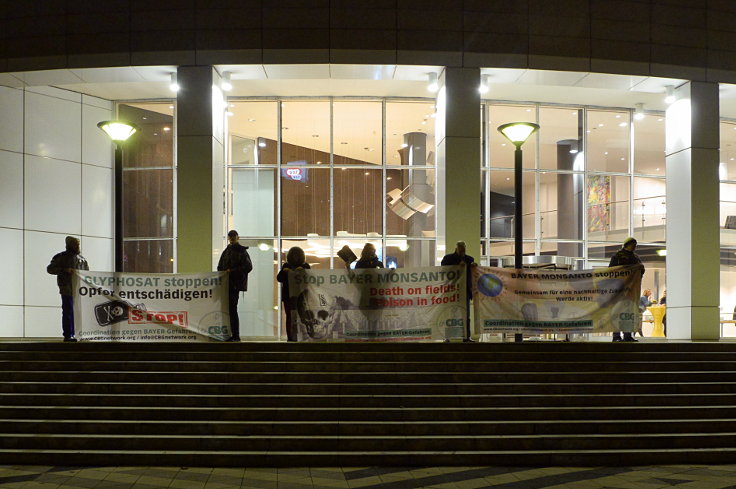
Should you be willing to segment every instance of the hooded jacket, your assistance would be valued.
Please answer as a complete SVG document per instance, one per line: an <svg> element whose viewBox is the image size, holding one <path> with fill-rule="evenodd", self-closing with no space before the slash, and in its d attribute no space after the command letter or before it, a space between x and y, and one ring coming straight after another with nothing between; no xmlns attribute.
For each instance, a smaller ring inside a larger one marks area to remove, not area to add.
<svg viewBox="0 0 736 489"><path fill-rule="evenodd" d="M221 255L217 268L218 271L230 270L229 277L229 288L241 291L246 291L248 275L252 270L253 266L249 255L247 251L247 247L243 246L238 243L231 243L226 248Z"/></svg>
<svg viewBox="0 0 736 489"><path fill-rule="evenodd" d="M65 296L72 296L71 274L64 271L67 269L89 270L88 264L85 258L80 254L68 249L57 254L52 258L51 263L46 267L49 274L57 275L57 283L60 295Z"/></svg>

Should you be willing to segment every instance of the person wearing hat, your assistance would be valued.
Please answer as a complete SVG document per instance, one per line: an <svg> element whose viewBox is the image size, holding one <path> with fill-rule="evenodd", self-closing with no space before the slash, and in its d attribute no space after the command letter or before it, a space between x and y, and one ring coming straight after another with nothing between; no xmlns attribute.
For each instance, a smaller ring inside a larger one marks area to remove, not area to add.
<svg viewBox="0 0 736 489"><path fill-rule="evenodd" d="M74 270L89 270L88 264L86 260L80 253L80 241L76 238L72 236L66 236L65 241L66 249L53 257L50 264L47 267L47 272L57 276L57 283L62 301L62 329L64 341L77 341L75 337L72 286L72 275Z"/></svg>
<svg viewBox="0 0 736 489"><path fill-rule="evenodd" d="M240 291L247 291L248 274L252 271L253 268L251 259L247 251L248 247L242 246L239 242L239 236L236 230L230 230L227 235L229 244L222 253L218 263L217 270L229 272L229 310L231 333L231 338L225 341L236 342L240 342L239 327L239 320L237 308Z"/></svg>
<svg viewBox="0 0 736 489"><path fill-rule="evenodd" d="M636 239L632 237L627 237L624 241L621 249L616 252L612 257L609 264L609 267L624 265L632 265L641 264L641 261L638 255L634 252L637 245ZM614 342L622 341L631 342L636 342L637 340L633 338L631 332L624 332L623 341L620 332L614 332L612 336ZM644 273L644 268L642 264L642 276Z"/></svg>

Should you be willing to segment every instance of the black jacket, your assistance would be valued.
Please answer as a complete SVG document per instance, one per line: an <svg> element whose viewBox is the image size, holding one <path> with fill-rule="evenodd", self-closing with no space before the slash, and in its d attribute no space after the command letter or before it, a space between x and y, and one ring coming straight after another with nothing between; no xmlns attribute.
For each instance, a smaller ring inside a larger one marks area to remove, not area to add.
<svg viewBox="0 0 736 489"><path fill-rule="evenodd" d="M470 265L475 262L472 256L466 254L461 258L459 254L454 252L444 256L441 261L441 266L445 266L458 265L465 262L466 268L466 274L467 300L472 300L472 273L470 269Z"/></svg>
<svg viewBox="0 0 736 489"><path fill-rule="evenodd" d="M218 271L230 270L229 277L229 287L236 290L247 291L247 281L248 275L252 270L253 266L249 255L247 251L247 247L243 246L238 243L228 244L226 249L222 252L217 268Z"/></svg>
<svg viewBox="0 0 736 489"><path fill-rule="evenodd" d="M384 264L376 257L369 260L360 259L356 262L355 269L383 268L384 268Z"/></svg>
<svg viewBox="0 0 736 489"><path fill-rule="evenodd" d="M638 255L632 251L627 250L623 248L616 252L612 257L609 264L609 267L624 265L633 265L642 264L642 263ZM642 266L642 276L644 273L644 269L643 264Z"/></svg>
<svg viewBox="0 0 736 489"><path fill-rule="evenodd" d="M71 274L66 272L65 269L89 270L88 264L85 258L80 254L67 250L57 254L52 258L51 263L46 267L49 274L57 275L57 284L59 288L59 293L64 296L72 296Z"/></svg>
<svg viewBox="0 0 736 489"><path fill-rule="evenodd" d="M282 265L282 270L276 275L276 280L282 284L281 291L282 289L281 298L282 302L289 302L289 284L288 275L289 271L294 271L297 267L301 267L306 270L311 268L309 264L306 262L300 265L294 266L291 265L287 262Z"/></svg>

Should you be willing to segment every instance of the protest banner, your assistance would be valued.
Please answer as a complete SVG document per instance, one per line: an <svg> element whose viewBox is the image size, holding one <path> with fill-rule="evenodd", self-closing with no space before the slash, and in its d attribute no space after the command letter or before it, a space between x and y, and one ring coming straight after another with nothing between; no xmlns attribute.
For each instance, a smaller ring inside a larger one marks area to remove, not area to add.
<svg viewBox="0 0 736 489"><path fill-rule="evenodd" d="M299 341L341 340L346 341L405 341L453 338L464 336L466 291L465 280L465 267L458 266L401 269L309 270L289 273L290 298L295 309L292 318L297 327Z"/></svg>
<svg viewBox="0 0 736 489"><path fill-rule="evenodd" d="M639 301L642 271L641 265L575 271L559 270L520 270L509 268L473 267L473 298L476 327L483 333L501 332L520 333L592 333L622 331L627 333L637 329L639 320Z"/></svg>
<svg viewBox="0 0 736 489"><path fill-rule="evenodd" d="M223 341L230 338L228 306L228 278L226 272L190 274L149 274L75 271L73 277L74 310L76 337L81 340L100 341L197 341L216 340Z"/></svg>

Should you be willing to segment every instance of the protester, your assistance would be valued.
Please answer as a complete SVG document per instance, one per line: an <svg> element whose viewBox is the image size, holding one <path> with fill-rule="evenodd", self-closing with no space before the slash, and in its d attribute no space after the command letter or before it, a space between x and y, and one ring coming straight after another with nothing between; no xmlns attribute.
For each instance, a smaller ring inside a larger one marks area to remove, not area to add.
<svg viewBox="0 0 736 489"><path fill-rule="evenodd" d="M296 299L291 299L289 291L289 272L299 271L310 269L310 265L306 263L305 254L302 248L296 246L289 249L286 260L276 278L281 284L281 298L286 318L286 323L287 341L292 342L298 341L298 334L296 325L292 321L292 314L296 309Z"/></svg>
<svg viewBox="0 0 736 489"><path fill-rule="evenodd" d="M640 298L639 307L641 315L642 315L646 312L647 308L653 304L651 297L652 293L650 289L645 289L642 296ZM640 319L638 331L639 335L643 337L642 321Z"/></svg>
<svg viewBox="0 0 736 489"><path fill-rule="evenodd" d="M51 262L47 267L47 272L57 276L57 283L62 301L62 329L64 341L77 342L75 336L73 302L72 285L72 274L74 270L89 270L88 264L86 260L80 253L80 241L76 238L68 235L65 239L65 251L58 253L52 258Z"/></svg>
<svg viewBox="0 0 736 489"><path fill-rule="evenodd" d="M634 265L641 264L641 260L635 252L637 244L636 238L629 237L624 240L622 248L615 253L610 260L609 267L625 265ZM635 342L639 340L633 338L631 332L624 332L623 341L630 342ZM613 342L617 342L622 341L620 332L614 332L612 336ZM642 264L642 276L644 273L644 268Z"/></svg>
<svg viewBox="0 0 736 489"><path fill-rule="evenodd" d="M356 262L355 269L380 268L384 268L384 264L378 259L376 253L376 249L374 245L370 243L366 243L361 252L360 259Z"/></svg>
<svg viewBox="0 0 736 489"><path fill-rule="evenodd" d="M239 320L237 308L240 291L247 291L247 285L248 275L252 270L252 263L246 247L239 244L239 236L236 230L232 230L228 232L228 245L222 253L218 263L217 270L229 272L229 311L231 331L231 338L226 341L236 342L240 341L239 328Z"/></svg>
<svg viewBox="0 0 736 489"><path fill-rule="evenodd" d="M471 337L470 330L470 302L472 299L472 275L470 267L477 265L472 256L466 254L466 245L464 241L457 241L455 249L453 253L445 255L440 262L442 266L458 265L463 264L466 268L466 285L467 289L466 296L466 335L463 342L474 342Z"/></svg>

